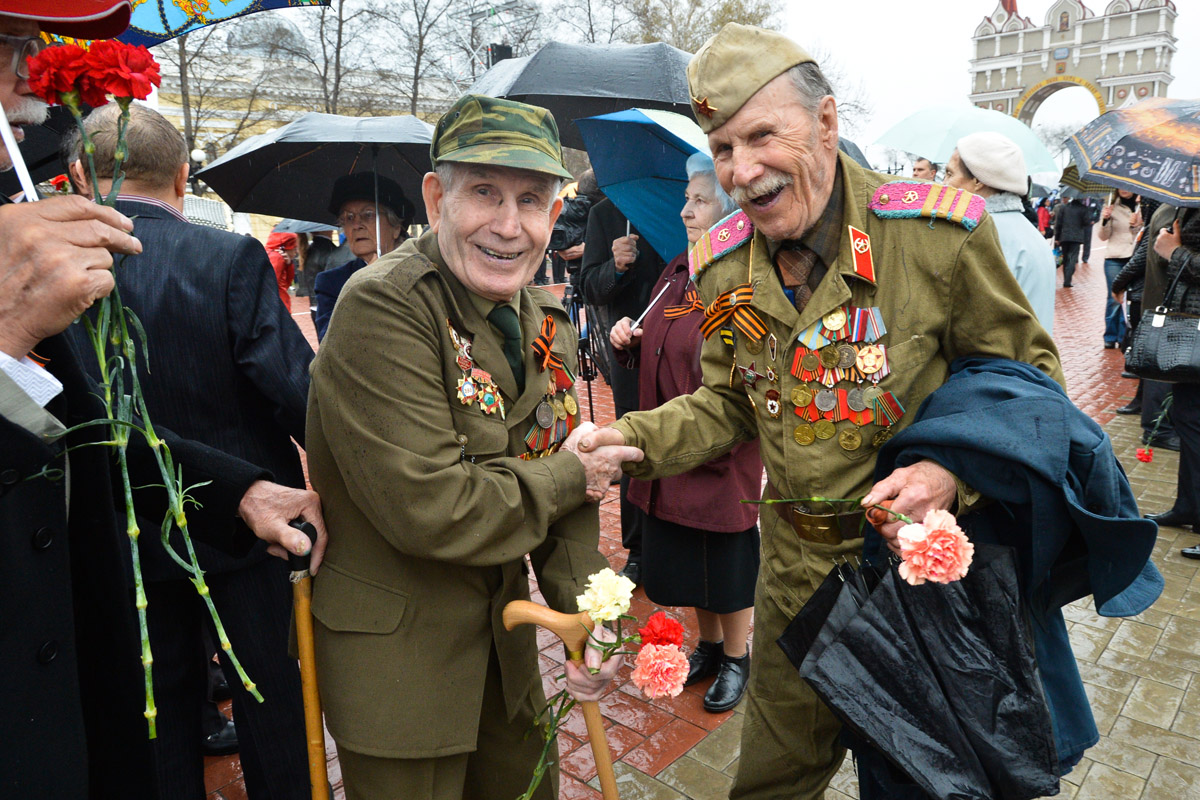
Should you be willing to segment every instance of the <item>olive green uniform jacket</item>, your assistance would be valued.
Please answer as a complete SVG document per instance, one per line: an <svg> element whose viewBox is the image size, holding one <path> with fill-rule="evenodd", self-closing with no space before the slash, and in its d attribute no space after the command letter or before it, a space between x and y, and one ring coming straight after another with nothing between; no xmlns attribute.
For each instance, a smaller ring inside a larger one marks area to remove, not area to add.
<svg viewBox="0 0 1200 800"><path fill-rule="evenodd" d="M526 377L526 390L519 394L500 341L441 258L435 234L425 234L358 272L346 285L312 369L307 432L309 476L322 501L331 543L313 589L317 665L327 724L339 747L384 758L431 758L474 751L489 651L497 651L509 719L529 700L544 704L532 626L505 632L500 615L508 601L530 598L524 556L529 553L541 592L551 607L572 613L590 575L608 565L598 551L598 510L586 501L586 473L575 454L559 453L535 460L520 460L536 407L546 391L548 373L539 373L530 347L546 314L555 316L558 332L552 349L575 371L577 335L558 301L542 290L521 290L519 299ZM489 372L502 391L507 418L461 403L456 394L461 371L446 320L462 335L473 338L473 364Z"/></svg>
<svg viewBox="0 0 1200 800"><path fill-rule="evenodd" d="M973 232L944 219L878 217L867 207L877 189L891 179L838 154L843 178L843 224L838 255L802 313L787 299L768 253L768 242L761 233L708 266L695 281L705 306L721 293L749 279L754 291L752 306L778 340L777 358L772 362L767 348L752 354L740 332L732 349L715 334L704 343L702 358L704 386L694 394L675 399L656 410L627 415L615 423L629 445L644 449L645 461L625 466L633 477L651 479L681 473L728 451L734 444L758 437L768 479L785 498L862 497L872 484L877 447L872 444L878 425L865 425L862 446L850 452L839 447L839 436L801 446L792 436L799 422L789 398L800 382L789 370L799 334L843 304L880 308L887 332L878 342L885 345L891 372L878 386L893 393L907 410L894 430L907 426L923 399L945 381L951 360L966 355L988 355L1030 362L1062 383L1062 373L1054 343L1037 321L1005 261L993 224L986 213ZM775 514L763 515L763 579L783 595L791 594L783 581L770 581L773 573L786 573L789 559L777 549ZM874 283L856 275L848 225L869 234L875 273ZM753 364L760 375L771 365L780 377L776 386L762 378L751 388L734 368ZM773 388L780 392L782 409L777 419L769 416L764 393ZM960 485L960 505L966 508L979 498ZM784 605L795 611L806 596L793 596ZM838 422L838 433L853 423Z"/></svg>

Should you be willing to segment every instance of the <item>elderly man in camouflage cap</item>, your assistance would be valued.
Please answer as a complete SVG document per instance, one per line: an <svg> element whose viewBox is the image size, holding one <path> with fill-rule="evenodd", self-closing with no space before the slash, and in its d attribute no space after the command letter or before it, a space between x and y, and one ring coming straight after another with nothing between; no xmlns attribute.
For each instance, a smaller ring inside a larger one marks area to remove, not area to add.
<svg viewBox="0 0 1200 800"><path fill-rule="evenodd" d="M758 437L769 482L765 496L799 501L766 506L762 516L762 556L755 608L755 641L739 769L731 798L820 798L843 758L838 721L793 670L774 642L830 570L832 559L862 553L862 510L810 500L821 497L895 501L894 509L917 519L934 507L968 514L981 496L933 461L916 462L875 483L874 468L878 449L946 377L952 359L975 354L1029 361L1061 382L1062 374L1053 342L1037 322L1008 269L982 198L935 184L890 181L838 153L838 112L830 86L809 54L779 33L730 23L700 49L687 68L694 115L708 137L720 182L743 210L715 225L691 253L697 288L705 305L704 386L653 411L633 413L583 440L582 447L628 443L644 450L645 460L625 467L633 477L649 479L685 472L744 441ZM894 543L899 521L881 526L884 539Z"/></svg>
<svg viewBox="0 0 1200 800"><path fill-rule="evenodd" d="M313 365L307 432L309 469L338 540L314 586L316 650L327 723L337 745L348 798L412 800L511 799L525 791L542 746L540 735L525 736L544 702L534 630L528 625L506 632L500 615L507 602L530 597L524 556L529 555L542 594L553 609L572 613L590 575L608 565L598 550L597 506L623 461L641 457L633 447L579 454L575 442L592 426L581 423L574 387L577 336L559 302L544 290L525 288L540 264L562 202L557 195L565 171L556 123L545 109L479 95L461 98L437 124L423 192L431 230L354 274L340 297L337 313L345 324L331 326ZM619 666L619 656L605 663L597 676L568 664L567 684L578 699L596 699ZM557 797L557 774L553 769L536 797Z"/></svg>

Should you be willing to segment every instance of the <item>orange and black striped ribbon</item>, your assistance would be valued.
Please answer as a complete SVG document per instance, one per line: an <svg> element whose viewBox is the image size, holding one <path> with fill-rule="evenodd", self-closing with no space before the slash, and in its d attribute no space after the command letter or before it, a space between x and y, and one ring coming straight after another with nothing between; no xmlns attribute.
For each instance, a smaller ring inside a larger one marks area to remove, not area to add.
<svg viewBox="0 0 1200 800"><path fill-rule="evenodd" d="M565 365L561 358L550 351L556 334L556 322L552 316L547 315L541 325L540 333L535 339L531 346L538 359L539 372L543 372L548 368L558 371L565 371Z"/></svg>
<svg viewBox="0 0 1200 800"><path fill-rule="evenodd" d="M768 333L765 324L750 304L753 298L753 287L747 283L736 286L717 297L704 311L706 319L700 329L706 340L730 320L745 335L754 340L760 340Z"/></svg>
<svg viewBox="0 0 1200 800"><path fill-rule="evenodd" d="M704 311L704 306L700 299L698 294L694 288L689 288L685 294L684 301L684 305L669 306L664 309L663 314L665 319L678 319L686 316L694 311Z"/></svg>

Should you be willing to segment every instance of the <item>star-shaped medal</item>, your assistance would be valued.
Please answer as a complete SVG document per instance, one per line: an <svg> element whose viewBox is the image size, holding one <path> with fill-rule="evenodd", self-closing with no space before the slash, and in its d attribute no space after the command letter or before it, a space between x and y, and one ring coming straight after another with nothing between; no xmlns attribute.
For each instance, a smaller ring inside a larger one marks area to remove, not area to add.
<svg viewBox="0 0 1200 800"><path fill-rule="evenodd" d="M750 366L738 366L737 370L741 374L744 384L752 389L757 382L763 375L755 371L755 362L751 362Z"/></svg>

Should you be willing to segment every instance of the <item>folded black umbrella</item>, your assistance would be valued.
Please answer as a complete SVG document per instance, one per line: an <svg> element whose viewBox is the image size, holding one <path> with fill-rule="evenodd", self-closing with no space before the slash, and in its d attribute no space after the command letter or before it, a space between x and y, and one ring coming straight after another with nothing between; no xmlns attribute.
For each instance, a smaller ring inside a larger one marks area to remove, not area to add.
<svg viewBox="0 0 1200 800"><path fill-rule="evenodd" d="M61 106L51 107L47 120L43 124L26 126L24 139L18 146L34 184L43 182L65 172L60 153L63 137L77 126L68 108ZM16 172L12 170L0 174L0 193L10 196L22 191Z"/></svg>
<svg viewBox="0 0 1200 800"><path fill-rule="evenodd" d="M885 570L876 586L871 566L859 571L837 566L777 642L804 678L857 737L884 756L928 795L943 800L1024 799L1057 793L1058 777L1051 725L1024 622L1012 553L1010 549L977 544L974 564L965 579L951 584L906 585L894 567Z"/></svg>

